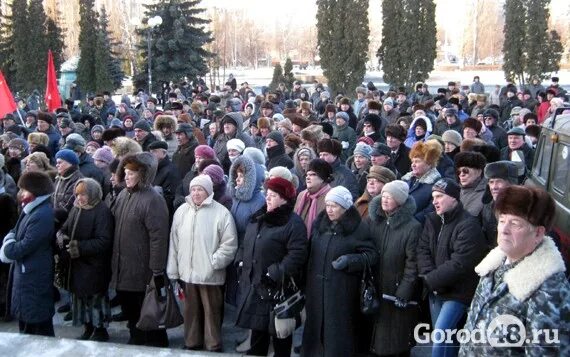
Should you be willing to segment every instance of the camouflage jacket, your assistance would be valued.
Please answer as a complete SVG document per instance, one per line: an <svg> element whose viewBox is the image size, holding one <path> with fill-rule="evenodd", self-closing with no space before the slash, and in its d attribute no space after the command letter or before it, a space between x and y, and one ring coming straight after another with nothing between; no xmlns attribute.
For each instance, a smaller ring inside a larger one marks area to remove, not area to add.
<svg viewBox="0 0 570 357"><path fill-rule="evenodd" d="M465 329L471 332L475 329L481 329L484 337L482 342L470 341L462 344L459 355L464 356L570 356L569 336L570 326L570 285L564 274L565 268L563 260L551 237L545 237L543 242L529 255L518 262L508 265L504 264L506 257L499 247L492 250L474 270L481 278L470 308ZM559 343L548 343L544 336L551 340L555 336L557 330ZM508 347L497 347L496 343L511 345ZM537 336L536 330L549 330Z"/></svg>

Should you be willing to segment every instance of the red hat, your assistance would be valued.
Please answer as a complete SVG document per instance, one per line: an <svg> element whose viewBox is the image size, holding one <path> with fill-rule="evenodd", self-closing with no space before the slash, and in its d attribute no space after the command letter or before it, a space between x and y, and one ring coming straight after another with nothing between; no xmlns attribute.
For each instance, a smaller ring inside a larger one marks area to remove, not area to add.
<svg viewBox="0 0 570 357"><path fill-rule="evenodd" d="M195 148L194 153L197 156L204 158L212 159L216 157L215 151L210 147L207 145L200 145Z"/></svg>
<svg viewBox="0 0 570 357"><path fill-rule="evenodd" d="M289 181L283 178L279 177L274 177L268 180L266 184L266 188L272 190L278 194L284 199L288 201L293 201L296 197L296 191L294 185Z"/></svg>

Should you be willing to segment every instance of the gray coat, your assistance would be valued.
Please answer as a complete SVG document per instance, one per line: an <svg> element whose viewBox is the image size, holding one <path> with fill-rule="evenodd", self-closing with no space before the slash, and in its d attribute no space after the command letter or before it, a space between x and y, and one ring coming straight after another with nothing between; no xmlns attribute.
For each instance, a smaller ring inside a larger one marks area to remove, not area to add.
<svg viewBox="0 0 570 357"><path fill-rule="evenodd" d="M483 208L483 204L482 199L485 193L487 185L487 180L484 178L482 178L471 187L465 187L461 188L460 200L464 207L467 212L476 217L480 214Z"/></svg>

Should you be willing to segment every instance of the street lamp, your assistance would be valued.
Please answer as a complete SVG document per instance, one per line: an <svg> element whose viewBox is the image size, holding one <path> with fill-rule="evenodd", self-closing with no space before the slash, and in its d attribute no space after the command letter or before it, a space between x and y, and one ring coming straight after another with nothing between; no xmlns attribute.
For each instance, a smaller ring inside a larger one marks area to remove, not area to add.
<svg viewBox="0 0 570 357"><path fill-rule="evenodd" d="M148 19L148 38L147 36L148 42L148 82L149 96L152 96L152 52L151 48L152 38L152 32L154 28L161 25L163 20L159 15L157 15Z"/></svg>

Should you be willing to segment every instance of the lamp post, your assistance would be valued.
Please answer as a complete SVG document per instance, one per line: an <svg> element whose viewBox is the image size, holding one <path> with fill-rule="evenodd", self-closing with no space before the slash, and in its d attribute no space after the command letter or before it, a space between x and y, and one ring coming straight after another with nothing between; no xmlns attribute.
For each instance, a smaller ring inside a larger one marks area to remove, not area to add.
<svg viewBox="0 0 570 357"><path fill-rule="evenodd" d="M148 38L147 36L148 42L148 93L149 97L152 96L152 48L151 43L152 45L152 32L154 28L162 24L162 18L158 15L148 19Z"/></svg>

